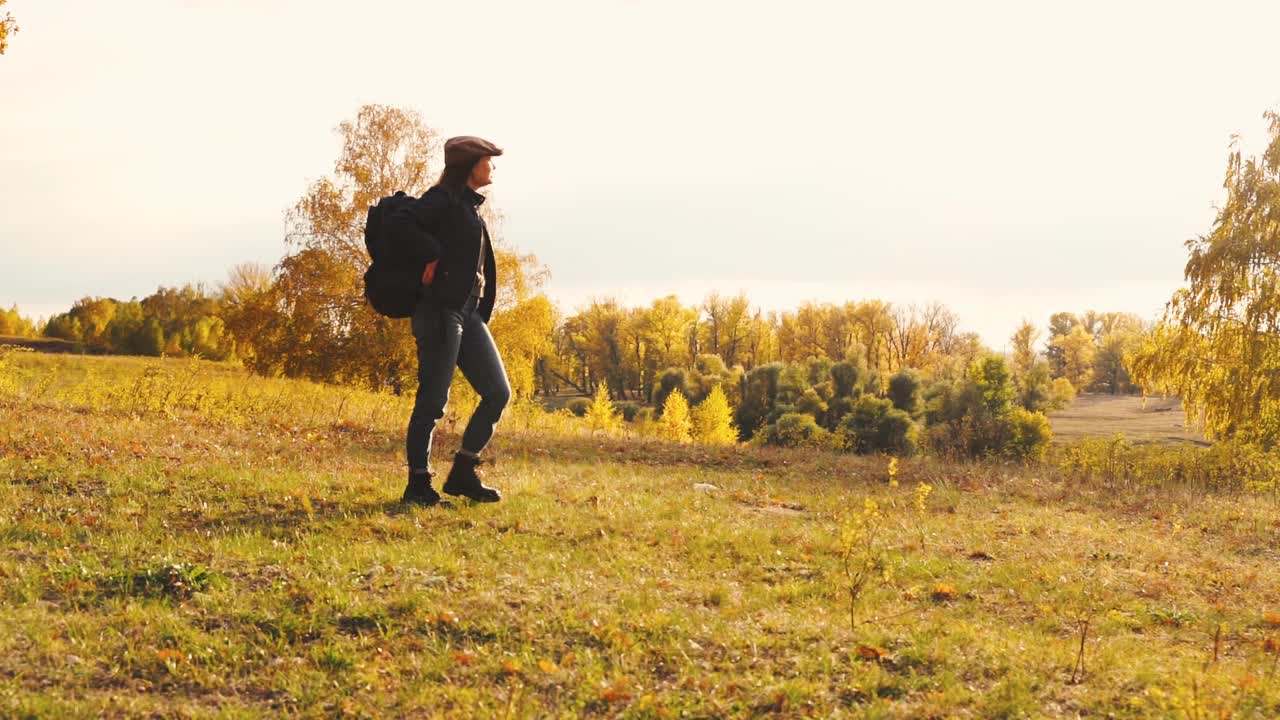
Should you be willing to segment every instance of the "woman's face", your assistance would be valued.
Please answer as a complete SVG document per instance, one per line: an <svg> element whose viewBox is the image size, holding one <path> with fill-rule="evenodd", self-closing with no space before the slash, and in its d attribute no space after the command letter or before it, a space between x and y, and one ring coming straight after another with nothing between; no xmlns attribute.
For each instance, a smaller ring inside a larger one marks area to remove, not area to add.
<svg viewBox="0 0 1280 720"><path fill-rule="evenodd" d="M492 181L491 177L494 166L491 156L485 156L477 162L472 171L469 179L469 183L473 189L478 189L489 185Z"/></svg>

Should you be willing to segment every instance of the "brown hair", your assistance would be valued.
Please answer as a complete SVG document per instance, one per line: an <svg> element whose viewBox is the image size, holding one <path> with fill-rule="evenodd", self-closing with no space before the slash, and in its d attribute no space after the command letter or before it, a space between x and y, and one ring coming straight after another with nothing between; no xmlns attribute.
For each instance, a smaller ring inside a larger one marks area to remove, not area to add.
<svg viewBox="0 0 1280 720"><path fill-rule="evenodd" d="M440 187L447 191L454 200L460 199L468 185L469 177L481 158L477 158L474 162L464 164L446 165L438 179L436 186Z"/></svg>

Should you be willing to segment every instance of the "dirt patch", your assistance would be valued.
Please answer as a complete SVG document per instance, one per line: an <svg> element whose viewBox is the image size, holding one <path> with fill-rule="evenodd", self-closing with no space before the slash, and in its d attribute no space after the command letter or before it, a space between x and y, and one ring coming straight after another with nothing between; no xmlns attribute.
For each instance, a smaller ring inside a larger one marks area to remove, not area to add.
<svg viewBox="0 0 1280 720"><path fill-rule="evenodd" d="M784 505L767 505L761 506L749 505L745 505L743 510L760 514L780 516L804 516L808 513L802 507L798 505L782 504Z"/></svg>

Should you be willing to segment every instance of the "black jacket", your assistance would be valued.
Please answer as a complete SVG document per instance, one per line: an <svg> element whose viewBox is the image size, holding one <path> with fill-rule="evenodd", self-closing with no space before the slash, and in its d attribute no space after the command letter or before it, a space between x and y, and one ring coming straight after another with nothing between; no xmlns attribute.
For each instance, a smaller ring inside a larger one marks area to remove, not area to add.
<svg viewBox="0 0 1280 720"><path fill-rule="evenodd" d="M477 310L486 323L491 318L496 292L496 262L492 245L487 239L487 231L478 210L486 198L468 187L456 199L444 188L437 186L431 188L419 198L401 208L388 218L387 231L393 246L415 249L419 254L410 260L423 264L439 260L432 283L425 290L428 298L459 309L471 295L480 258L481 240L485 238L484 247L483 274L485 279L484 296L478 304Z"/></svg>

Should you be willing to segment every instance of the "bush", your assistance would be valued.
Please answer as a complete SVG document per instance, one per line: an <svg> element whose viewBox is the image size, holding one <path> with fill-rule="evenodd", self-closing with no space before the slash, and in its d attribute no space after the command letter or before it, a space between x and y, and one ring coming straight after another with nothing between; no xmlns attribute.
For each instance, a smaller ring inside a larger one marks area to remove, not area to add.
<svg viewBox="0 0 1280 720"><path fill-rule="evenodd" d="M975 457L997 456L1024 459L1032 459L1042 456L1051 438L1047 418L1042 414L1030 411L1017 404L1018 392L1004 359L992 354L973 362L964 380L956 383L944 382L931 387L927 395L925 414L931 426L926 434L929 445L940 452Z"/></svg>
<svg viewBox="0 0 1280 720"><path fill-rule="evenodd" d="M913 417L919 415L923 408L923 402L922 395L923 383L919 373L912 369L903 369L890 378L887 395L894 407Z"/></svg>
<svg viewBox="0 0 1280 720"><path fill-rule="evenodd" d="M847 361L842 361L832 366L829 372L833 385L833 396L837 398L853 398L862 393L867 374L864 364Z"/></svg>
<svg viewBox="0 0 1280 720"><path fill-rule="evenodd" d="M1112 482L1128 484L1160 486L1191 486L1203 490L1241 490L1275 495L1280 489L1280 454L1274 451L1269 452L1254 445L1227 441L1205 448L1190 445L1132 444L1121 435L1110 438L1087 438L1075 444L1050 448L1049 462L1070 474Z"/></svg>
<svg viewBox="0 0 1280 720"><path fill-rule="evenodd" d="M1016 382L1018 404L1025 409L1034 412L1042 412L1048 410L1051 403L1051 380L1048 362L1040 361L1035 363L1018 378Z"/></svg>
<svg viewBox="0 0 1280 720"><path fill-rule="evenodd" d="M812 357L805 363L806 381L811 386L816 386L828 380L831 376L831 370L833 366L830 360L824 358Z"/></svg>
<svg viewBox="0 0 1280 720"><path fill-rule="evenodd" d="M1016 388L1013 382L1012 375L1004 358L996 355L988 355L977 360L970 366L967 378L971 389L975 391L981 406L975 407L971 404L969 410L973 413L996 417L1006 414L1010 408L1016 396Z"/></svg>
<svg viewBox="0 0 1280 720"><path fill-rule="evenodd" d="M565 406L575 417L584 417L590 409L592 402L590 398L578 397L569 401Z"/></svg>
<svg viewBox="0 0 1280 720"><path fill-rule="evenodd" d="M830 430L835 430L843 418L853 411L857 401L855 398L846 396L838 396L829 401L826 421L823 426Z"/></svg>
<svg viewBox="0 0 1280 720"><path fill-rule="evenodd" d="M777 362L759 366L747 373L742 382L741 401L735 413L735 421L740 431L740 437L746 438L753 437L757 430L765 426L767 417L773 409L777 400L783 364Z"/></svg>
<svg viewBox="0 0 1280 720"><path fill-rule="evenodd" d="M1070 405L1074 400L1076 396L1076 390L1069 380L1064 377L1053 379L1050 389L1050 401L1047 410L1056 410L1064 408Z"/></svg>
<svg viewBox="0 0 1280 720"><path fill-rule="evenodd" d="M914 454L918 448L918 427L907 412L894 408L891 401L867 395L859 399L851 412L840 422L838 429L845 449L861 454L879 452L908 456Z"/></svg>
<svg viewBox="0 0 1280 720"><path fill-rule="evenodd" d="M803 413L787 413L778 418L776 422L768 426L763 435L765 444L787 447L807 447L816 448L829 447L831 442L830 433L818 426L813 416Z"/></svg>
<svg viewBox="0 0 1280 720"><path fill-rule="evenodd" d="M654 407L659 408L663 407L669 394L678 389L686 399L689 395L688 374L684 369L672 367L663 372L658 381L654 396ZM663 412L659 410L659 415Z"/></svg>
<svg viewBox="0 0 1280 720"><path fill-rule="evenodd" d="M813 388L808 388L798 400L795 406L797 412L805 413L814 417L816 422L821 418L825 417L828 407L827 405Z"/></svg>
<svg viewBox="0 0 1280 720"><path fill-rule="evenodd" d="M638 413L642 406L638 403L633 401L624 401L615 403L615 407L621 415L623 420L627 422L631 422L635 420Z"/></svg>
<svg viewBox="0 0 1280 720"><path fill-rule="evenodd" d="M1047 417L1040 413L1035 413L1016 406L1003 421L1007 424L1004 433L1005 437L1000 451L1007 457L1022 460L1037 460L1042 459L1052 440L1052 434Z"/></svg>

